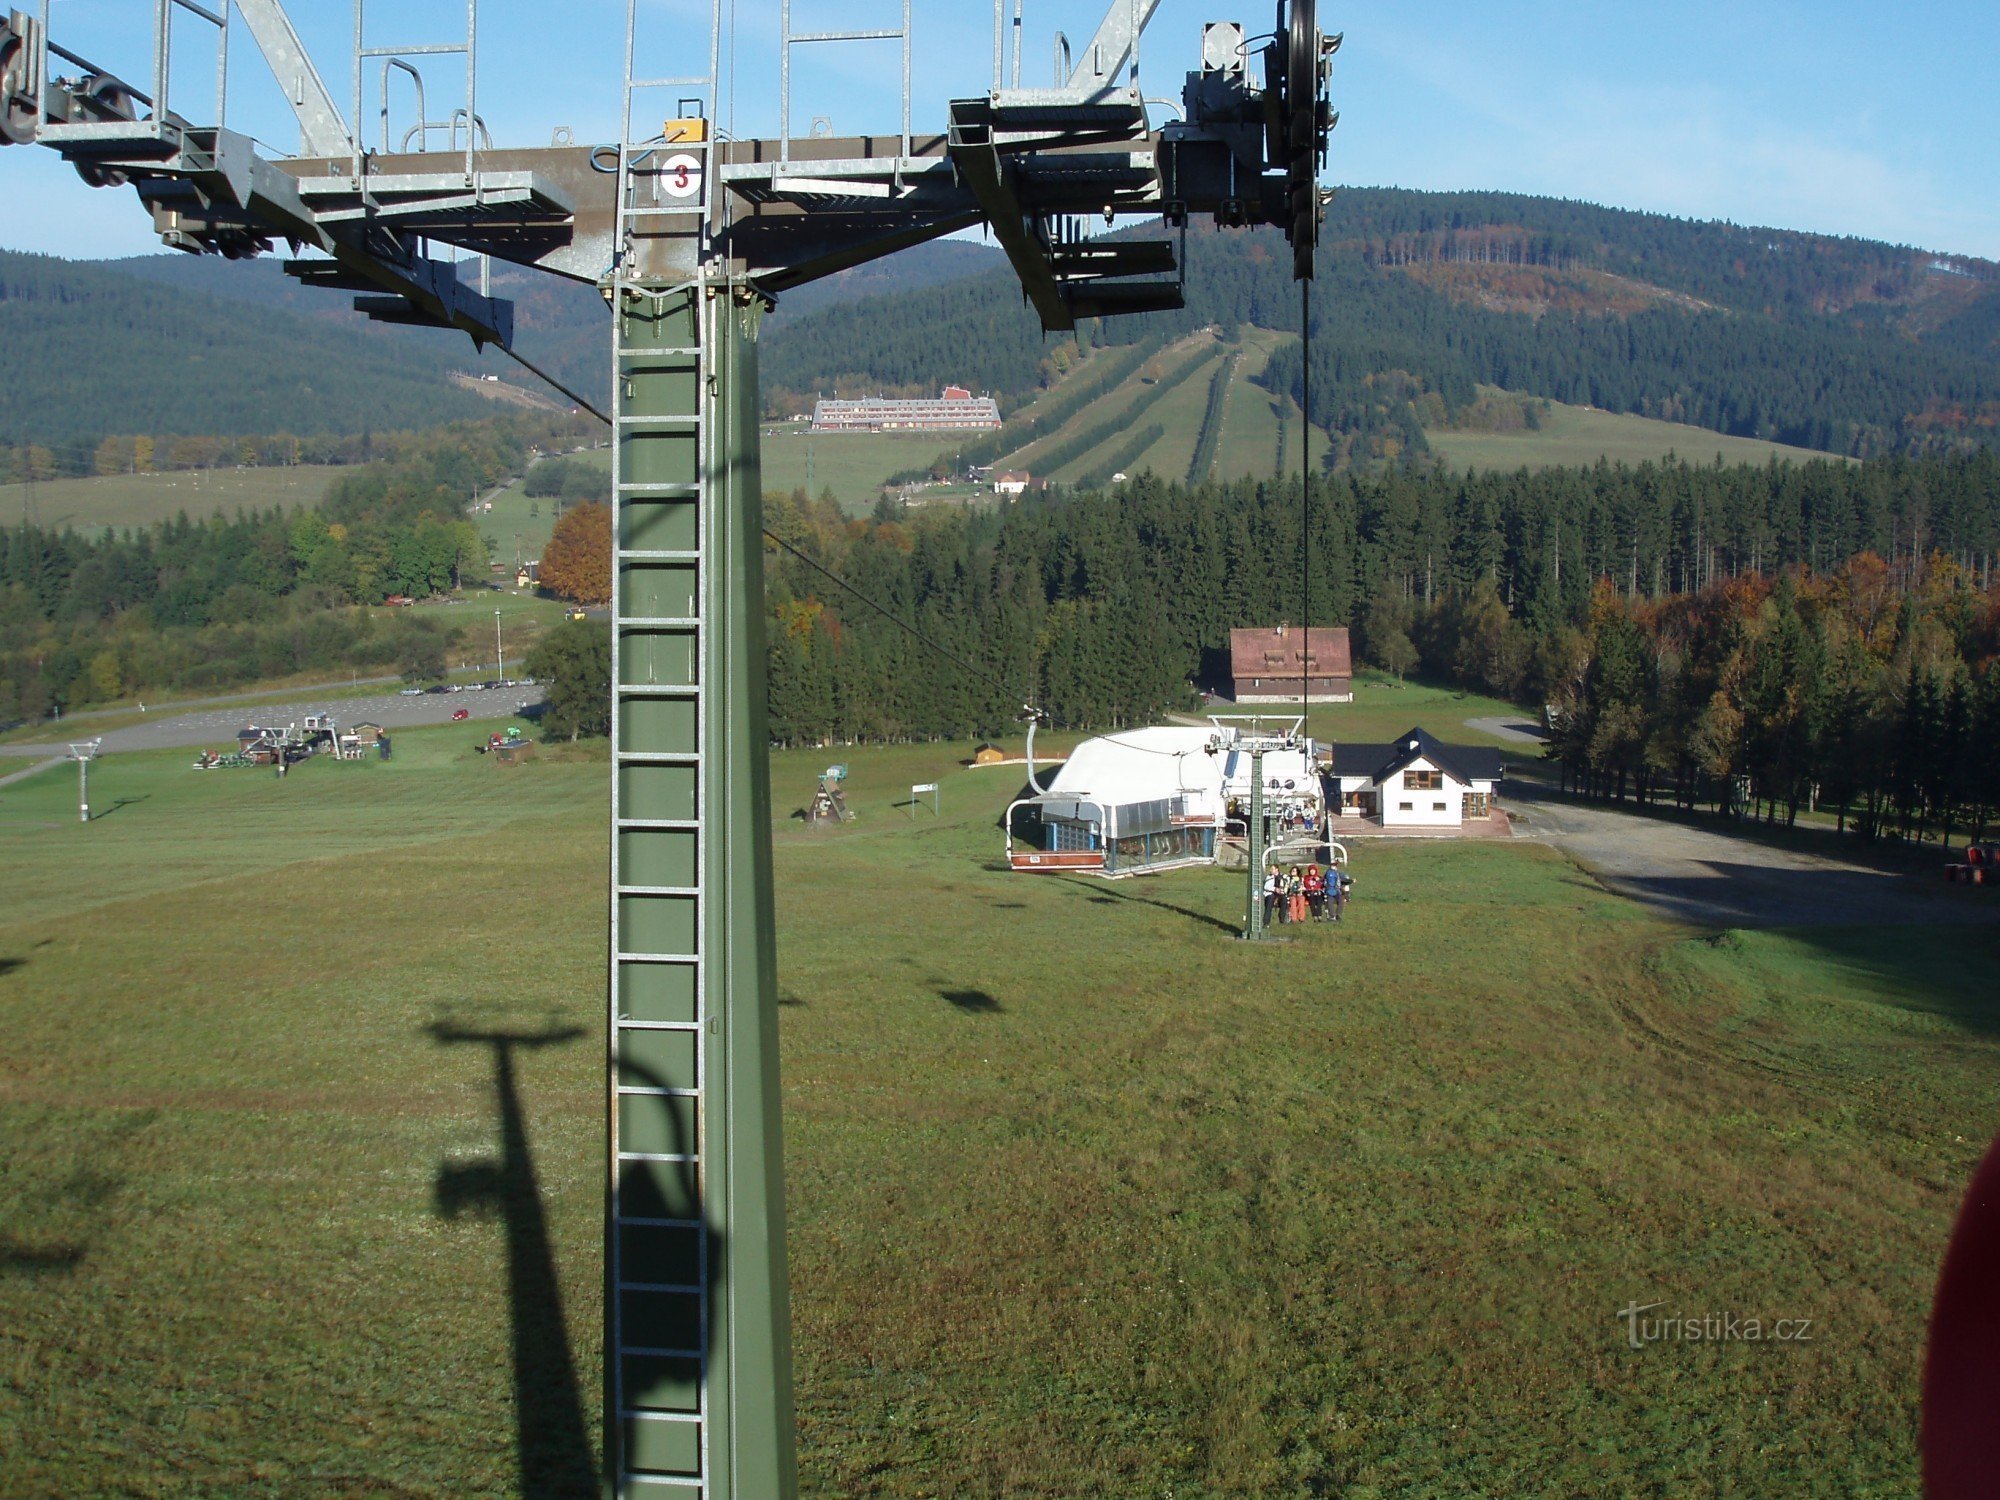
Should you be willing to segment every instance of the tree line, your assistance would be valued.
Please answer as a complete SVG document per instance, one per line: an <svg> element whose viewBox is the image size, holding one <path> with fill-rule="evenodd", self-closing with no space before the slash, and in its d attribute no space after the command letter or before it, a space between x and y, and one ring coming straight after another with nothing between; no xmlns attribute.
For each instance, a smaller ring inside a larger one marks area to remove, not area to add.
<svg viewBox="0 0 2000 1500"><path fill-rule="evenodd" d="M1774 581L1755 576L1726 580L1697 593L1635 606L1606 582L1597 586L1581 629L1574 633L1550 704L1551 750L1568 782L1585 793L1694 807L1703 801L1730 815L1791 823L1804 808L1818 807L1872 840L1886 831L1922 839L1935 829L1948 844L1956 830L1979 838L2000 810L2000 594L1980 588L1947 558L1901 574L1870 552L1828 573L1790 568Z"/></svg>
<svg viewBox="0 0 2000 1500"><path fill-rule="evenodd" d="M437 429L409 430L226 435L214 433L111 434L94 439L84 435L52 446L39 442L0 444L0 484L22 484L78 477L98 477L230 468L281 468L301 466L355 466L392 462L435 445ZM530 445L567 446L598 430L588 417L549 415L500 419ZM460 431L483 424L466 423L450 430Z"/></svg>
<svg viewBox="0 0 2000 1500"><path fill-rule="evenodd" d="M779 550L769 553L772 732L787 743L1002 733L1031 701L1081 729L1140 724L1187 703L1190 682L1222 683L1230 628L1301 618L1300 479L1188 487L1143 475L1121 487L1115 502L1087 493L1030 496L1002 511L903 510L885 501L869 519L846 519L828 497L770 496L767 522L775 533L973 667L955 666ZM1878 557L1890 599L1934 588L1963 599L1986 598L2000 546L2000 456L1983 452L1951 458L1725 468L1663 463L1490 476L1389 472L1314 479L1310 511L1315 623L1351 623L1371 660L1396 671L1422 666L1518 700L1557 701L1576 672L1575 642L1607 588L1636 612L1794 572L1818 577Z"/></svg>

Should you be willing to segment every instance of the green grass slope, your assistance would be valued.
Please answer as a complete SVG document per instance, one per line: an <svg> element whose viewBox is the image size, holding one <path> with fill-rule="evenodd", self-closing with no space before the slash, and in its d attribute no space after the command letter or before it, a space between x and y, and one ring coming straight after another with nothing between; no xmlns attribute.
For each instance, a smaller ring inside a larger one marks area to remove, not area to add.
<svg viewBox="0 0 2000 1500"><path fill-rule="evenodd" d="M876 503L882 487L894 473L926 468L940 455L954 451L951 434L908 435L884 433L810 433L807 423L768 423L762 428L761 467L763 489L786 493L803 488L815 497L829 488L849 514L864 514Z"/></svg>
<svg viewBox="0 0 2000 1500"><path fill-rule="evenodd" d="M1505 470L1591 465L1600 459L1631 465L1673 457L1693 464L1799 462L1828 457L1818 451L1709 431L1700 427L1551 402L1539 430L1484 432L1428 429L1425 436L1441 461L1455 469Z"/></svg>
<svg viewBox="0 0 2000 1500"><path fill-rule="evenodd" d="M994 823L1019 769L961 771L964 745L849 752L856 823L828 833L794 823L824 752L773 757L788 1189L804 1493L815 1496L1918 1493L1913 1430L1924 1314L1952 1212L1991 1125L1994 935L1969 928L1706 936L1651 918L1535 844L1376 846L1357 853L1360 896L1346 923L1252 952L1234 941L1242 881L1213 871L1116 884L1004 872ZM79 826L65 772L0 788L0 831L25 890L0 916L0 1440L9 1489L25 1494L559 1493L597 1433L604 785L601 746L502 771L438 730L400 735L394 762L308 766L290 778L186 771L182 754L107 758L92 779L103 818ZM1617 1308L1660 1298L1674 1311L1814 1319L1810 1343L1626 1346ZM552 1271L510 1300L505 1212L539 1205ZM531 1034L503 1091L491 1046L441 1040L454 1029ZM943 818L912 821L896 804L925 779L943 782ZM501 1154L511 1102L534 1177ZM517 1412L512 1361L519 1352L538 1401Z"/></svg>
<svg viewBox="0 0 2000 1500"><path fill-rule="evenodd" d="M232 515L238 510L293 509L317 505L342 469L307 465L287 468L239 469L103 476L0 486L0 524L15 524L36 516L42 525L86 530L150 526L184 513L196 520L220 511Z"/></svg>

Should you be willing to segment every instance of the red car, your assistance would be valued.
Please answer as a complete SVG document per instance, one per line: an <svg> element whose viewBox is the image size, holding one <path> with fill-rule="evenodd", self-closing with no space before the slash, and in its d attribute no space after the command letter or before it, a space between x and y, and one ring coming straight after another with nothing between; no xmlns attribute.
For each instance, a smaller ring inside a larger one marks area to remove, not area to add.
<svg viewBox="0 0 2000 1500"><path fill-rule="evenodd" d="M464 720L469 718L469 710L465 708L460 708L452 713L451 720L455 722Z"/></svg>

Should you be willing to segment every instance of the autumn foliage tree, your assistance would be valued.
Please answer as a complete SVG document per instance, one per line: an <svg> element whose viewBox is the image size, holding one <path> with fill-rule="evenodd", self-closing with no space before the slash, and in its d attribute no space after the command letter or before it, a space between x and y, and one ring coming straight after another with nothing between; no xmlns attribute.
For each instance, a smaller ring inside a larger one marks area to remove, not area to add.
<svg viewBox="0 0 2000 1500"><path fill-rule="evenodd" d="M558 521L542 556L539 582L560 597L584 604L607 604L612 588L612 516L610 506L595 501L574 505Z"/></svg>

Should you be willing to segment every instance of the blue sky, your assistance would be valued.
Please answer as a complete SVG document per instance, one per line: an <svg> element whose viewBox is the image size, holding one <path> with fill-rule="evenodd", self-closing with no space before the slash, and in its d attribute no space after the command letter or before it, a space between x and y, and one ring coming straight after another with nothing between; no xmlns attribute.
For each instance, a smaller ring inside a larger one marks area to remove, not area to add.
<svg viewBox="0 0 2000 1500"><path fill-rule="evenodd" d="M2000 93L1991 80L2000 48L2000 4L1942 0L1887 8L1835 0L1684 0L1670 7L1540 0L1476 6L1431 0L1322 1L1322 25L1348 34L1334 77L1342 116L1328 177L1357 184L1518 190L1691 216L1880 238L2000 259ZM483 0L479 107L502 144L542 143L557 123L588 139L615 135L624 0ZM88 189L45 149L0 149L0 245L78 256L144 253L157 247L131 194ZM890 44L801 49L795 67L794 128L825 115L839 132L896 126L898 57ZM992 13L988 0L915 0L916 123L942 123L944 101L990 82ZM735 75L717 109L744 134L776 131L776 0L735 0ZM148 0L55 0L57 39L136 79L150 73ZM1205 18L1242 19L1253 32L1269 25L1269 8L1166 0L1148 33L1142 64L1149 94L1176 95ZM286 150L296 143L280 98L239 30L228 119ZM464 0L370 0L370 41L404 45L452 40L462 31ZM684 72L687 45L706 50L708 5L684 0L643 0L647 71ZM1098 4L1027 0L1023 82L1046 80L1056 28L1081 43L1103 12ZM345 51L351 7L343 0L293 0L291 8L344 110L351 90ZM212 115L213 53L198 21L178 27L175 99L190 116ZM892 24L900 7L882 0L795 0L794 29ZM451 60L428 60L433 115L463 102ZM364 115L372 133L377 105L371 69Z"/></svg>

